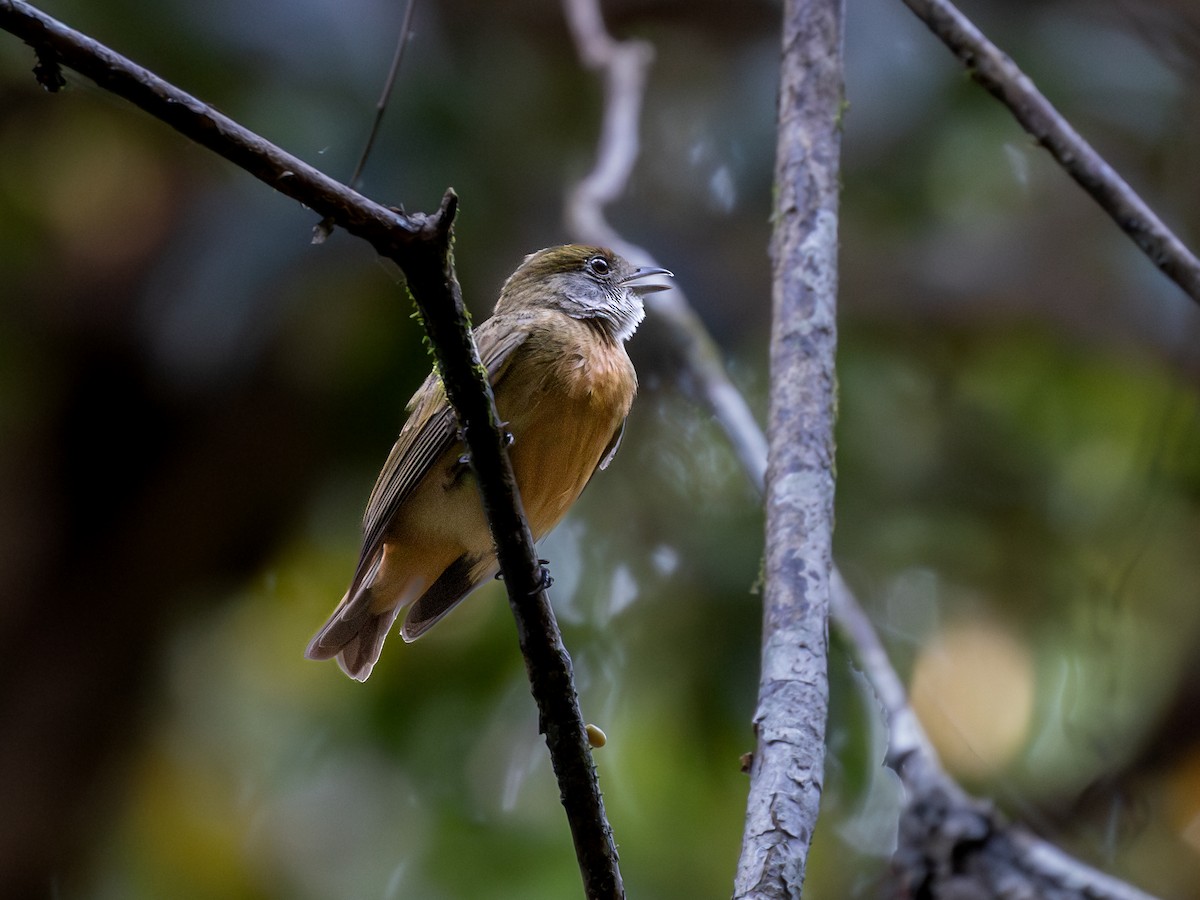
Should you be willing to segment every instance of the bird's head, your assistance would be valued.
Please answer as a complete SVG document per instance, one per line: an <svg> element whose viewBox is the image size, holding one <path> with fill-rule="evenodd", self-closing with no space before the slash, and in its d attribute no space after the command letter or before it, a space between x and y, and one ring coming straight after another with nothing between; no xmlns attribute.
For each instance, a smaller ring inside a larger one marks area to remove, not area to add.
<svg viewBox="0 0 1200 900"><path fill-rule="evenodd" d="M655 275L672 276L668 270L656 267L637 268L611 250L593 246L570 244L544 249L528 255L506 282L496 307L497 314L531 308L556 309L576 319L596 320L615 340L625 341L632 335L645 316L642 294L669 288L661 283L640 283L642 279Z"/></svg>

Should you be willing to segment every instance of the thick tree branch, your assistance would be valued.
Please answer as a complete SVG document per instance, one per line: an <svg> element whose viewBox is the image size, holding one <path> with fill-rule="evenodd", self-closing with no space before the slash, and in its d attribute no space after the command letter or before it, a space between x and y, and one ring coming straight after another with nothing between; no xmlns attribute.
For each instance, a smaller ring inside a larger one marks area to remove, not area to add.
<svg viewBox="0 0 1200 900"><path fill-rule="evenodd" d="M762 667L756 714L757 747L750 770L751 783L743 845L734 889L735 898L792 898L800 895L823 786L825 727L828 707L827 622L833 521L836 315L840 122L843 107L842 0L786 0L784 7L773 222L773 313L770 364L769 453L766 480L766 532Z"/></svg>
<svg viewBox="0 0 1200 900"><path fill-rule="evenodd" d="M904 0L907 6L951 49L981 85L1007 106L1019 123L1049 151L1066 172L1101 206L1151 260L1192 299L1200 304L1200 261L1141 198L1077 132L1036 87L1029 77L948 0Z"/></svg>
<svg viewBox="0 0 1200 900"><path fill-rule="evenodd" d="M542 583L542 572L523 513L486 373L479 360L453 264L452 239L457 197L448 190L436 214L401 214L366 199L115 52L18 0L0 0L0 27L24 39L38 54L38 77L44 85L58 82L58 65L70 67L137 106L369 243L401 268L434 347L448 395L457 412L491 526L533 692L570 824L588 898L622 898L623 894L614 841L607 822L573 682L571 667Z"/></svg>
<svg viewBox="0 0 1200 900"><path fill-rule="evenodd" d="M1092 868L999 816L991 805L969 796L946 774L911 705L903 685L866 613L862 610L835 566L831 580L830 612L834 623L845 637L882 706L889 733L889 745L885 763L899 774L907 792L901 828L902 843L893 872L901 891L912 891L924 876L928 885L938 884L943 893L932 896L951 896L955 884L962 889L987 885L999 895L1003 884L1023 884L1035 891L1026 896L1049 897L1059 900L1152 900L1148 894ZM684 360L693 377L718 385L721 392L741 396L718 360L702 355ZM735 443L747 448L766 441L753 418L726 418L721 406L708 406L727 433L741 433ZM765 448L760 459L742 467L752 483L767 465ZM713 344L706 331L684 337L684 344ZM690 319L672 323L675 328L704 328L694 312Z"/></svg>

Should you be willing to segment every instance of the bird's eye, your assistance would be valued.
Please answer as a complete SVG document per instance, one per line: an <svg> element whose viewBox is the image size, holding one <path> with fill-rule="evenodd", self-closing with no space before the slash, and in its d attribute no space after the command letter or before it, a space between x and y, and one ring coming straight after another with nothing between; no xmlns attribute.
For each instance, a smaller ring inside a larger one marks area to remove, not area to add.
<svg viewBox="0 0 1200 900"><path fill-rule="evenodd" d="M610 263L602 256L594 256L588 260L587 265L589 271L594 275L598 277L607 277L611 271Z"/></svg>

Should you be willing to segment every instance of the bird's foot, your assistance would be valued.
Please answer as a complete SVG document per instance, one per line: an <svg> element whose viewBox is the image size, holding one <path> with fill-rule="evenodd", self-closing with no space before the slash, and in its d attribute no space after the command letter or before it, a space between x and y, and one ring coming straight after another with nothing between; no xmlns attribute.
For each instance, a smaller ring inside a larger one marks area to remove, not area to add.
<svg viewBox="0 0 1200 900"><path fill-rule="evenodd" d="M534 593L549 589L554 584L554 579L549 570L548 565L548 560L539 559L538 583Z"/></svg>
<svg viewBox="0 0 1200 900"><path fill-rule="evenodd" d="M531 596L543 590L549 589L554 584L554 579L548 568L548 560L538 559L539 568L535 588L531 592ZM494 576L494 580L503 581L504 577L502 572L497 572Z"/></svg>

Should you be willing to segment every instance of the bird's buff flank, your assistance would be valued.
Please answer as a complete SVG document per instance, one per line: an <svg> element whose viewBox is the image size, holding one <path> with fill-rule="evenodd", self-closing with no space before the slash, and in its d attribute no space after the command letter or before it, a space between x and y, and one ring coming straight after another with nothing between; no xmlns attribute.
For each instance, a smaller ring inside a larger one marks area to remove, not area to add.
<svg viewBox="0 0 1200 900"><path fill-rule="evenodd" d="M492 382L498 413L514 440L508 451L533 537L538 541L559 523L597 469L604 469L615 453L637 388L636 374L623 345L645 316L641 295L668 287L660 283L640 283L647 276L672 274L662 268L636 268L608 249L570 244L531 253L503 285L493 316L474 329L480 356ZM401 632L404 641L415 641L475 589L498 573L495 550L454 415L435 372L427 378L407 405L410 413L368 500L360 558L346 595L310 643L306 655L314 660L334 658L348 675L362 682L369 676L393 622L408 607Z"/></svg>

